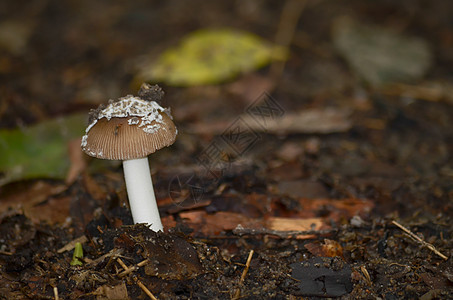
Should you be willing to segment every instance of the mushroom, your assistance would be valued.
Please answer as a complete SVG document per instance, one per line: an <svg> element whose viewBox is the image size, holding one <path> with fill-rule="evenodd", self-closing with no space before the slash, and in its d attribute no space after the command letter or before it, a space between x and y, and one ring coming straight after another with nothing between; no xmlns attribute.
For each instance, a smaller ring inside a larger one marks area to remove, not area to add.
<svg viewBox="0 0 453 300"><path fill-rule="evenodd" d="M147 156L164 147L169 146L174 143L177 134L177 130L174 124L169 110L162 107L156 102L160 100L164 93L160 87L143 84L137 97L130 95L120 98L116 101L110 100L107 106L101 105L96 109L90 112L89 124L83 137L81 145L83 151L90 156L102 159L117 160L122 160L127 192L134 223L147 223L153 231L158 231L163 229L159 214L154 192L150 170Z"/></svg>

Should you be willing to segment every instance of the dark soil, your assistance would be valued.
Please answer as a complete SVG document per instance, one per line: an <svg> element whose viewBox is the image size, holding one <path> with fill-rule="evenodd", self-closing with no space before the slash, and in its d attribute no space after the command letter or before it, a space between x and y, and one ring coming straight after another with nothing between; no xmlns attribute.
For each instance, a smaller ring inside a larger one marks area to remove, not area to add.
<svg viewBox="0 0 453 300"><path fill-rule="evenodd" d="M161 85L165 91L164 105L172 108L179 133L176 144L150 157L155 188L165 232L156 233L144 226L132 224L120 165L84 170L70 185L61 180L39 179L16 182L0 187L0 198L3 203L17 199L25 203L32 198L42 196L31 211L15 206L0 212L0 298L5 299L56 299L56 290L60 299L147 299L146 289L159 299L316 299L323 297L350 299L453 299L452 235L453 189L453 108L451 95L453 62L453 24L450 19L453 5L450 1L383 1L308 1L301 13L290 49L291 55L281 74L274 79L271 66L217 86L180 88ZM149 53L155 55L194 29L225 26L247 30L272 41L280 27L284 2L262 1L68 1L6 1L0 4L0 19L29 24L30 34L24 49L15 51L0 47L0 127L17 128L77 112L86 112L111 98L137 93L138 87L131 84L138 58ZM398 90L376 88L358 79L332 47L330 33L333 19L345 15L423 38L428 42L435 57L426 77L411 86L442 86L434 98L422 92L409 95ZM249 148L241 152L226 146L215 166L206 167L201 158L235 123L239 114L246 113L264 91L286 114L329 107L336 111L350 110L347 128L325 132L251 131L247 138ZM71 266L75 239L83 244L82 266ZM88 166L95 163L85 157ZM399 223L415 236L400 228Z"/></svg>

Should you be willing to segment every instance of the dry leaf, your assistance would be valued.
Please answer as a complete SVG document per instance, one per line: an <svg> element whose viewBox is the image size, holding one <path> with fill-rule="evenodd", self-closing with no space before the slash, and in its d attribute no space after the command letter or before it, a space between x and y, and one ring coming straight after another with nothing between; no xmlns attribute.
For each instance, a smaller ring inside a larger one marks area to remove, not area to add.
<svg viewBox="0 0 453 300"><path fill-rule="evenodd" d="M97 295L96 299L99 300L125 300L130 299L127 290L126 285L123 281L122 283L112 287L107 285L104 285L98 288L95 292Z"/></svg>

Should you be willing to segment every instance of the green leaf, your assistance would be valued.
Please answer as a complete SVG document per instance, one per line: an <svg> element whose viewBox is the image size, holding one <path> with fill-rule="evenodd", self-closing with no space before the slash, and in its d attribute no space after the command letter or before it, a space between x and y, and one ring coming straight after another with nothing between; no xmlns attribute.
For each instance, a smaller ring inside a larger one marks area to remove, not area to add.
<svg viewBox="0 0 453 300"><path fill-rule="evenodd" d="M86 114L77 114L66 117L43 122L34 126L22 129L6 130L0 130L0 172L2 172L0 179L0 185L16 180L42 177L49 178L64 178L69 167L68 148L67 142L71 139L82 136L86 126Z"/></svg>
<svg viewBox="0 0 453 300"><path fill-rule="evenodd" d="M83 264L81 260L79 259L83 259L83 250L82 245L80 242L76 242L74 250L72 260L70 263L71 266L82 266Z"/></svg>
<svg viewBox="0 0 453 300"><path fill-rule="evenodd" d="M231 79L239 74L255 70L268 64L275 59L286 59L286 49L276 46L251 33L229 29L204 29L192 33L185 37L177 47L168 49L150 65L145 65L140 72L136 81L164 82L169 85L180 86L192 86L219 83Z"/></svg>

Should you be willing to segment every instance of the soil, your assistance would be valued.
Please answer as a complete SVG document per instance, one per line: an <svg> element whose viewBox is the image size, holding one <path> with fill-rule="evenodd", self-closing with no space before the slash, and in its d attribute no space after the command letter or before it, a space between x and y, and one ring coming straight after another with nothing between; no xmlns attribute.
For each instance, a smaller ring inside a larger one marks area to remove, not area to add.
<svg viewBox="0 0 453 300"><path fill-rule="evenodd" d="M120 164L106 164L97 168L87 168L97 163L92 159L72 160L79 171L70 181L42 178L14 182L0 187L0 298L5 299L267 299L453 299L452 235L453 189L453 105L451 98L453 31L450 14L453 4L449 1L320 1L304 1L289 47L291 54L284 67L276 63L217 86L175 87L160 84L165 92L164 105L171 107L179 133L176 143L150 157L156 195L165 231L156 233L143 225L133 225ZM226 26L253 32L273 42L292 17L284 9L298 1L164 1L11 1L0 4L1 19L23 25L27 32L26 45L2 46L0 62L0 128L22 128L59 116L88 111L111 98L137 93L138 87L131 83L143 55L155 55L195 29ZM332 22L341 15L391 28L398 32L425 39L434 55L429 71L418 81L379 88L360 80L331 44ZM290 125L267 130L248 122L246 117L256 117L257 108L266 109L266 119L278 116L299 124L310 114L310 129ZM76 241L82 244L83 257L73 258ZM231 133L248 126L240 140ZM212 149L220 150L212 158Z"/></svg>

